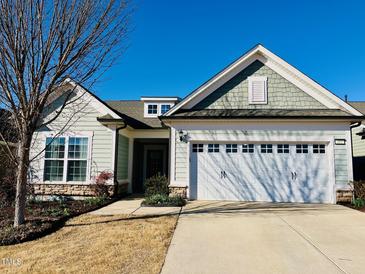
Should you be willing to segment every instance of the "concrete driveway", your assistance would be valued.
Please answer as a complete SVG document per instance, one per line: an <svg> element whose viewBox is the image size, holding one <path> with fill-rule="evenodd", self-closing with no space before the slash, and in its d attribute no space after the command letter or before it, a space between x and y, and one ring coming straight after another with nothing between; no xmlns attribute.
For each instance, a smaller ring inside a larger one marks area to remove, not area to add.
<svg viewBox="0 0 365 274"><path fill-rule="evenodd" d="M188 204L181 215L168 252L162 273L269 273L365 273L365 214L339 205L285 204L196 201Z"/></svg>

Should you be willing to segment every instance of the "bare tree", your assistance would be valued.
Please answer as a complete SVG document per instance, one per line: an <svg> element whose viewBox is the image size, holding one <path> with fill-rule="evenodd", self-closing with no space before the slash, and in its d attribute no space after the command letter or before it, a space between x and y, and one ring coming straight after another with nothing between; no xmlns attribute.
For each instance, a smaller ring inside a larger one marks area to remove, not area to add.
<svg viewBox="0 0 365 274"><path fill-rule="evenodd" d="M15 129L18 137L18 149L15 155L11 153L11 149L6 150L14 161L17 171L14 227L24 223L24 216L26 196L27 173L30 162L30 149L34 132L46 123L50 123L60 115L64 106L69 102L70 95L64 96L63 105L55 116L45 122L42 118L42 114L47 106L47 102L53 98L67 78L75 79L79 84L90 85L121 56L125 48L125 42L131 11L129 4L124 0L0 0L0 108L4 108L11 113L11 122ZM8 141L1 134L0 139L4 144Z"/></svg>

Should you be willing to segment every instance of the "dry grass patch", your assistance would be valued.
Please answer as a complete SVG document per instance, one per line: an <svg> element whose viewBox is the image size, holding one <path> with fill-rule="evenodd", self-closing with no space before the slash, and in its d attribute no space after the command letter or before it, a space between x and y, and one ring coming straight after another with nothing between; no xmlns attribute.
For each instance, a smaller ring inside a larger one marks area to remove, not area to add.
<svg viewBox="0 0 365 274"><path fill-rule="evenodd" d="M20 273L135 273L159 273L163 263L177 220L177 216L169 216L139 219L120 215L112 216L97 216L85 214L67 222L65 227L55 233L38 240L17 245L0 247L0 273ZM3 258L20 259L22 263L18 266L4 264Z"/></svg>

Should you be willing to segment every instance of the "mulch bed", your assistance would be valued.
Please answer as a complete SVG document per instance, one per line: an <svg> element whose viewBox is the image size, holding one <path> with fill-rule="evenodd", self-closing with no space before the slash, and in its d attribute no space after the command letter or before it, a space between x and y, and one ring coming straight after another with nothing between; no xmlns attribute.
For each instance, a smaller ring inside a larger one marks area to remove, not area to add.
<svg viewBox="0 0 365 274"><path fill-rule="evenodd" d="M339 204L350 208L356 210L360 211L365 213L365 206L363 207L355 207L353 204L349 203L339 203Z"/></svg>
<svg viewBox="0 0 365 274"><path fill-rule="evenodd" d="M105 199L93 200L85 200L51 201L38 201L27 204L26 211L26 222L17 228L13 228L14 212L14 206L0 207L0 245L8 245L20 243L40 238L53 232L62 227L67 220L78 215L92 211L111 203L115 201L115 199Z"/></svg>

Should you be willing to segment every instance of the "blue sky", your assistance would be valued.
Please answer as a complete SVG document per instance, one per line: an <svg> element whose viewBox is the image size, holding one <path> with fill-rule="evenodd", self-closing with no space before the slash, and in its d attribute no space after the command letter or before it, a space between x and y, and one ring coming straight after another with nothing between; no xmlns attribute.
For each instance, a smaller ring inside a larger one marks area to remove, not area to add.
<svg viewBox="0 0 365 274"><path fill-rule="evenodd" d="M183 97L207 80L256 44L260 43L342 98L347 94L350 100L365 100L365 1L242 1L188 0L184 1L152 0L134 0L135 10L132 22L132 30L129 35L128 48L124 55L104 76L102 81L92 88L101 99L137 99L141 96L178 96Z"/></svg>

